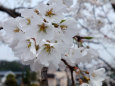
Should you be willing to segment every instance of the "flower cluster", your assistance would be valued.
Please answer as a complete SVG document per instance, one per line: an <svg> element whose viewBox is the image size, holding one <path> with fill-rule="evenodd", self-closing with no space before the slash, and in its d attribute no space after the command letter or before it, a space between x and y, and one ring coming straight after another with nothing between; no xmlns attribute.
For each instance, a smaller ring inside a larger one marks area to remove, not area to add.
<svg viewBox="0 0 115 86"><path fill-rule="evenodd" d="M26 64L31 66L32 70L36 71L40 71L43 67L47 67L55 69L61 68L63 64L62 62L62 58L63 59L68 62L69 65L75 66L75 65L80 63L81 62L85 62L89 61L94 58L99 56L95 50L88 48L82 46L82 41L81 39L91 39L88 37L82 37L78 36L81 29L78 25L77 22L74 17L71 17L67 16L68 9L70 0L64 0L62 3L62 0L50 0L49 2L45 4L43 3L39 3L35 8L31 9L25 9L21 11L21 17L13 18L10 19L4 23L3 27L7 33L6 38L8 38L7 43L9 43L9 46L13 49L15 56L19 57L24 65L25 64ZM81 46L76 46L80 44Z"/></svg>
<svg viewBox="0 0 115 86"><path fill-rule="evenodd" d="M54 68L58 68L58 64L59 65L63 54L73 45L73 41L72 37L79 33L76 24L77 22L72 18L64 18L66 17L62 14L65 12L65 5L61 5L58 9L59 4L53 4L55 3L49 4L38 3L40 4L36 7L32 9L24 9L21 13L21 17L14 18L10 19L4 23L4 26L3 26L7 33L7 35L9 39L8 41L10 45L10 47L12 47L15 54L15 55L21 59L23 63L28 64L29 64L32 66L32 70L35 64L39 64L47 67L51 65L52 66L54 66ZM36 68L35 70L37 70Z"/></svg>
<svg viewBox="0 0 115 86"><path fill-rule="evenodd" d="M84 78L86 82L82 82L84 81L81 79L79 79L80 83L82 83L81 86L102 86L102 81L104 81L105 77L105 69L103 68L99 68L101 69L94 70L89 73L90 72L85 71L85 74L89 75L89 79L87 76L84 76ZM88 80L88 84L87 82Z"/></svg>

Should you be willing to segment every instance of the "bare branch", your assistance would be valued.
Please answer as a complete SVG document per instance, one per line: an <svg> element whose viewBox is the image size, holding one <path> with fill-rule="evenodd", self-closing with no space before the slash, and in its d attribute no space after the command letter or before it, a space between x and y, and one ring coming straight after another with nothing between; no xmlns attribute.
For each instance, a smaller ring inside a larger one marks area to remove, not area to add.
<svg viewBox="0 0 115 86"><path fill-rule="evenodd" d="M0 27L0 31L1 30L4 28Z"/></svg>
<svg viewBox="0 0 115 86"><path fill-rule="evenodd" d="M0 11L2 11L6 13L10 16L14 18L19 17L17 16L21 16L21 14L15 11L17 10L13 9L10 9L0 5ZM4 29L2 28L4 27L0 27L0 30Z"/></svg>
<svg viewBox="0 0 115 86"><path fill-rule="evenodd" d="M101 57L97 57L102 61L113 71L115 71L115 68L114 68L106 61L102 58Z"/></svg>
<svg viewBox="0 0 115 86"><path fill-rule="evenodd" d="M115 4L113 3L112 2L112 6L115 12Z"/></svg>
<svg viewBox="0 0 115 86"><path fill-rule="evenodd" d="M12 17L16 18L17 16L21 16L21 14L17 12L13 9L10 9L0 5L0 11L6 12L8 14Z"/></svg>
<svg viewBox="0 0 115 86"><path fill-rule="evenodd" d="M71 74L72 86L75 86L75 83L73 75L74 70L74 66L69 65L66 60L62 59L61 60L69 69Z"/></svg>

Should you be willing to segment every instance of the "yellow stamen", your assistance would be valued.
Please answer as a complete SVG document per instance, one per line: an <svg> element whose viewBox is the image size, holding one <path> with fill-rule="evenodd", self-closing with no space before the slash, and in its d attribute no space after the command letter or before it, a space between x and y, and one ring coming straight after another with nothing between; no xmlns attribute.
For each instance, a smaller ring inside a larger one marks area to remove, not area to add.
<svg viewBox="0 0 115 86"><path fill-rule="evenodd" d="M88 81L91 80L86 76L83 77Z"/></svg>
<svg viewBox="0 0 115 86"><path fill-rule="evenodd" d="M29 42L28 47L29 49L31 46L31 42Z"/></svg>
<svg viewBox="0 0 115 86"><path fill-rule="evenodd" d="M55 28L58 28L59 25L56 23L52 23L52 26L53 24Z"/></svg>
<svg viewBox="0 0 115 86"><path fill-rule="evenodd" d="M35 47L37 52L39 49L39 45L36 45Z"/></svg>
<svg viewBox="0 0 115 86"><path fill-rule="evenodd" d="M60 25L60 27L62 30L66 30L67 28L67 26L65 25Z"/></svg>
<svg viewBox="0 0 115 86"><path fill-rule="evenodd" d="M18 28L14 29L14 32L19 32L21 30L17 27Z"/></svg>
<svg viewBox="0 0 115 86"><path fill-rule="evenodd" d="M39 15L39 11L36 9L33 11L38 14L36 15Z"/></svg>
<svg viewBox="0 0 115 86"><path fill-rule="evenodd" d="M49 27L44 25L46 24L42 23L44 24L38 25L40 29L39 30L40 33L41 31L46 33L46 29Z"/></svg>
<svg viewBox="0 0 115 86"><path fill-rule="evenodd" d="M31 44L30 39L28 39L26 40L28 44L27 45L28 48L32 47L31 46Z"/></svg>
<svg viewBox="0 0 115 86"><path fill-rule="evenodd" d="M55 47L48 45L50 44L44 44L45 48L44 46L44 50L49 54L51 53L51 50Z"/></svg>
<svg viewBox="0 0 115 86"><path fill-rule="evenodd" d="M53 9L51 9L46 12L46 16L52 17L53 16L57 14L53 13Z"/></svg>
<svg viewBox="0 0 115 86"><path fill-rule="evenodd" d="M47 22L45 18L43 21L46 22Z"/></svg>
<svg viewBox="0 0 115 86"><path fill-rule="evenodd" d="M31 20L29 19L27 19L27 25L30 25L31 24Z"/></svg>

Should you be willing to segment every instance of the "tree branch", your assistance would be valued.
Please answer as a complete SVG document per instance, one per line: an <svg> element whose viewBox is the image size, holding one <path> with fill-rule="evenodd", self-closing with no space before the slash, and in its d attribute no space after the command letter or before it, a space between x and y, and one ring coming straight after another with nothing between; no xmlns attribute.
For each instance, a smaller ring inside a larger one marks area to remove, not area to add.
<svg viewBox="0 0 115 86"><path fill-rule="evenodd" d="M97 57L106 64L111 70L111 71L115 71L115 68L111 67L111 65L102 58L101 57Z"/></svg>
<svg viewBox="0 0 115 86"><path fill-rule="evenodd" d="M14 18L19 17L17 16L21 16L22 15L14 10L16 9L10 9L0 5L0 11L7 13L8 15ZM0 30L4 29L2 28L4 27L0 27Z"/></svg>
<svg viewBox="0 0 115 86"><path fill-rule="evenodd" d="M64 63L69 69L71 74L72 86L75 86L75 83L73 75L74 67L70 65L65 61L67 60L61 59L62 63L63 61Z"/></svg>
<svg viewBox="0 0 115 86"><path fill-rule="evenodd" d="M9 14L9 16L16 18L16 17L21 16L21 14L17 12L13 9L10 9L0 5L0 11L7 12L5 13Z"/></svg>
<svg viewBox="0 0 115 86"><path fill-rule="evenodd" d="M4 28L0 27L0 31L1 30Z"/></svg>
<svg viewBox="0 0 115 86"><path fill-rule="evenodd" d="M112 6L115 12L115 4L113 3L112 2Z"/></svg>

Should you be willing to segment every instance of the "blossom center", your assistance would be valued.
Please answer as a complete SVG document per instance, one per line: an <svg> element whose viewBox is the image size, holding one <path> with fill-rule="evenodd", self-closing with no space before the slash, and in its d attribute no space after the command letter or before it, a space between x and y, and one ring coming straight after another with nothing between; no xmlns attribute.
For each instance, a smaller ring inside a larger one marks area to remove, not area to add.
<svg viewBox="0 0 115 86"><path fill-rule="evenodd" d="M38 15L39 15L39 11L36 9L33 11Z"/></svg>
<svg viewBox="0 0 115 86"><path fill-rule="evenodd" d="M27 47L30 48L31 47L31 43L29 39L25 41L27 41Z"/></svg>
<svg viewBox="0 0 115 86"><path fill-rule="evenodd" d="M40 50L39 49L39 45L35 45L36 51Z"/></svg>
<svg viewBox="0 0 115 86"><path fill-rule="evenodd" d="M33 43L29 40L31 39L26 40L27 42L27 47L30 48L32 44ZM35 43L35 48L37 52L39 49L39 45L37 45L35 40L33 39Z"/></svg>
<svg viewBox="0 0 115 86"><path fill-rule="evenodd" d="M20 30L17 26L15 30L14 28L14 32L19 32Z"/></svg>
<svg viewBox="0 0 115 86"><path fill-rule="evenodd" d="M65 25L60 25L60 27L62 30L66 30L67 28L67 26Z"/></svg>
<svg viewBox="0 0 115 86"><path fill-rule="evenodd" d="M47 26L43 23L44 24L38 25L40 29L39 30L40 33L41 31L45 33L46 33L46 29L49 27Z"/></svg>
<svg viewBox="0 0 115 86"><path fill-rule="evenodd" d="M53 13L53 9L51 9L46 12L46 16L51 17L55 15L55 13Z"/></svg>
<svg viewBox="0 0 115 86"><path fill-rule="evenodd" d="M30 25L31 23L31 21L28 17L27 21L27 25Z"/></svg>
<svg viewBox="0 0 115 86"><path fill-rule="evenodd" d="M44 50L49 54L50 54L52 49L54 49L54 47L52 46L49 45L51 44L44 44L45 48L44 46Z"/></svg>

